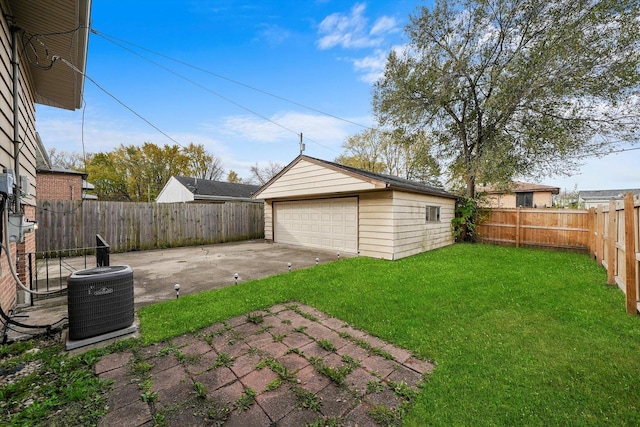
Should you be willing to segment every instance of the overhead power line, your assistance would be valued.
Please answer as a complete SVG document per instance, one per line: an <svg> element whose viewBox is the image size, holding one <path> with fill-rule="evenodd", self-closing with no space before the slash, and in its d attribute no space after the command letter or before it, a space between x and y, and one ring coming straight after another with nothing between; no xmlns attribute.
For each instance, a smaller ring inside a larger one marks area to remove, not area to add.
<svg viewBox="0 0 640 427"><path fill-rule="evenodd" d="M301 134L287 127L225 96L163 65L117 42L112 40L92 29L92 33L97 35L126 51L192 84L197 87L210 93L248 112L297 136ZM201 68L197 67L169 57L165 55L151 51L148 49L123 41L123 43L127 43L160 56L164 57L202 71L263 93L291 102L296 103L291 101L285 99L261 90L210 72ZM316 144L324 148L337 153L337 151L319 142L304 136L305 140ZM338 119L349 122L348 120L344 119L324 113L318 110L313 110L322 114L337 118ZM302 105L295 103L305 108L311 108ZM122 40L112 36L110 36L117 40ZM350 122L359 126L363 126L356 123Z"/></svg>
<svg viewBox="0 0 640 427"><path fill-rule="evenodd" d="M200 67L141 46L109 34L103 33L95 29L91 29L92 33L122 48L130 51L114 41L115 40L169 60L204 73L263 94L303 108L341 121L361 127L365 129L370 129L370 127L318 109L314 108L298 102L258 88Z"/></svg>
<svg viewBox="0 0 640 427"><path fill-rule="evenodd" d="M155 125L111 93L104 88L88 75L77 68L75 65L63 58L57 58L71 68L74 71L82 75L91 82L98 88L128 110L146 123L160 133L173 142L182 148L186 148L176 140Z"/></svg>

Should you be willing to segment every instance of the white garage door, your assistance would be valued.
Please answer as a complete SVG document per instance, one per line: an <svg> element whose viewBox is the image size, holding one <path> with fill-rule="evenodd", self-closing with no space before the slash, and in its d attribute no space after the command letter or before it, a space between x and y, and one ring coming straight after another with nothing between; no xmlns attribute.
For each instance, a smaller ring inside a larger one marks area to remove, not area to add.
<svg viewBox="0 0 640 427"><path fill-rule="evenodd" d="M339 251L349 253L357 253L357 197L344 198L274 203L274 242Z"/></svg>

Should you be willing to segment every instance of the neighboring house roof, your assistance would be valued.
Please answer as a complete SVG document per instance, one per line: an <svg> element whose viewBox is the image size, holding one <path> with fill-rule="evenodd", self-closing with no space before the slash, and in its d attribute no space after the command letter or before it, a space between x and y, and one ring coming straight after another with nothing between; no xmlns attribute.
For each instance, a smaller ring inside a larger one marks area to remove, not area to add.
<svg viewBox="0 0 640 427"><path fill-rule="evenodd" d="M171 193L176 191L174 186L177 182L193 196L189 201L215 201L252 200L251 196L261 187L257 185L244 184L187 177L173 176L165 185L155 201L160 202L186 201L181 199L175 199Z"/></svg>
<svg viewBox="0 0 640 427"><path fill-rule="evenodd" d="M50 158L38 132L37 131L35 135L36 143L36 170L47 170L51 168Z"/></svg>
<svg viewBox="0 0 640 427"><path fill-rule="evenodd" d="M252 194L258 190L261 187L257 185L234 183L185 177L174 177L196 196L219 196L241 198L250 198Z"/></svg>
<svg viewBox="0 0 640 427"><path fill-rule="evenodd" d="M640 189L618 189L614 190L593 190L579 191L579 200L587 201L600 200L621 200L625 194L630 192L634 194L640 194Z"/></svg>
<svg viewBox="0 0 640 427"><path fill-rule="evenodd" d="M35 102L44 105L73 110L81 107L84 82L84 73L86 68L91 5L91 0L40 0L36 1L8 0L9 10L3 12L15 19L16 26L29 32L34 36L25 42L33 44L33 49L40 53L45 50L59 58L54 61L53 57L41 58L45 63L26 62L20 65L32 76ZM72 69L65 61L73 65L76 70ZM55 36L39 36L39 35L55 34ZM28 46L24 46L24 50L28 51ZM44 66L51 64L51 68Z"/></svg>
<svg viewBox="0 0 640 427"><path fill-rule="evenodd" d="M394 189L455 199L459 197L440 188L435 187L418 182L405 179L395 176L371 172L304 155L300 155L258 190L253 197L256 198L276 180L290 169L301 160L305 160L316 164L324 166L339 172L343 172L361 179L368 181L373 181L384 188Z"/></svg>
<svg viewBox="0 0 640 427"><path fill-rule="evenodd" d="M60 167L59 167L54 166L47 169L37 169L37 173L51 173L58 174L77 175L81 175L85 180L87 176L87 173Z"/></svg>
<svg viewBox="0 0 640 427"><path fill-rule="evenodd" d="M514 181L511 185L506 188L495 187L490 185L486 186L477 186L477 192L483 192L489 194L521 193L524 192L550 192L553 194L559 194L560 188L558 187L543 185L542 184L528 183L518 181Z"/></svg>

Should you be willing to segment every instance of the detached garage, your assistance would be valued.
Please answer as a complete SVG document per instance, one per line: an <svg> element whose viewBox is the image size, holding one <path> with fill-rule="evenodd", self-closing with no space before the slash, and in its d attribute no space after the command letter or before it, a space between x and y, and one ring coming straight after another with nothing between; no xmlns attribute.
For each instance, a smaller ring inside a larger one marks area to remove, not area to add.
<svg viewBox="0 0 640 427"><path fill-rule="evenodd" d="M400 178L369 172L306 156L301 155L255 193L252 198L265 200L265 238L276 242L394 260L454 243L450 224L454 214L456 196L443 190Z"/></svg>

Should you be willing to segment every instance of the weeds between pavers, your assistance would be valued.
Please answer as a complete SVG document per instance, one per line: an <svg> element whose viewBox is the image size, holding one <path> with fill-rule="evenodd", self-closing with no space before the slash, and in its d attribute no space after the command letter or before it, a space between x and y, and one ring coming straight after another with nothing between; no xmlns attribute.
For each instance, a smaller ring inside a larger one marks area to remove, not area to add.
<svg viewBox="0 0 640 427"><path fill-rule="evenodd" d="M233 357L226 353L220 353L217 358L215 362L213 363L213 367L215 368L224 366L225 367L232 367L236 359L237 358Z"/></svg>
<svg viewBox="0 0 640 427"><path fill-rule="evenodd" d="M195 382L194 385L194 392L196 396L200 399L206 399L207 391L207 389L205 385L200 382Z"/></svg>
<svg viewBox="0 0 640 427"><path fill-rule="evenodd" d="M260 314L254 313L248 313L246 317L247 322L253 323L254 324L258 324L263 323L264 319L264 316Z"/></svg>
<svg viewBox="0 0 640 427"><path fill-rule="evenodd" d="M295 382L296 380L295 374L287 368L272 357L267 357L259 362L256 366L256 369L259 370L263 369L264 367L268 367L272 371L283 381L288 382Z"/></svg>
<svg viewBox="0 0 640 427"><path fill-rule="evenodd" d="M284 338L288 337L287 336L287 334L273 334L272 337L274 342L282 342Z"/></svg>
<svg viewBox="0 0 640 427"><path fill-rule="evenodd" d="M247 387L242 394L236 401L232 407L240 413L245 410L247 410L254 404L257 393L252 389Z"/></svg>
<svg viewBox="0 0 640 427"><path fill-rule="evenodd" d="M322 339L324 340L320 340L316 341L317 345L321 347L323 349L327 351L335 352L336 348L332 342L326 339Z"/></svg>
<svg viewBox="0 0 640 427"><path fill-rule="evenodd" d="M286 307L287 308L291 310L297 314L307 319L312 321L317 322L319 319L311 314L305 312L300 309L298 305L294 304L291 304Z"/></svg>

